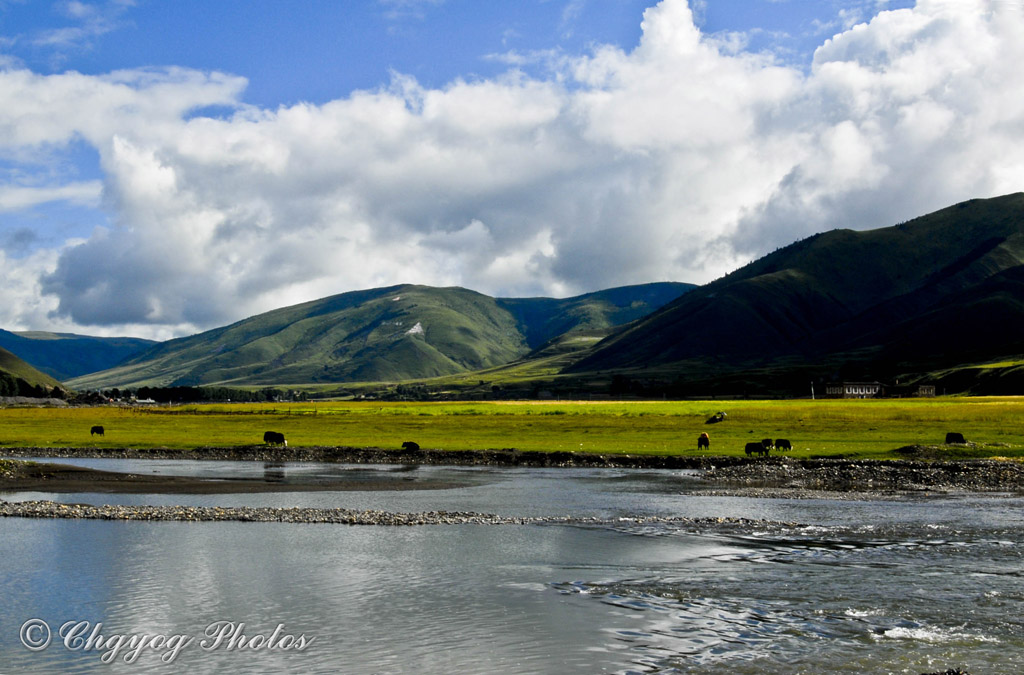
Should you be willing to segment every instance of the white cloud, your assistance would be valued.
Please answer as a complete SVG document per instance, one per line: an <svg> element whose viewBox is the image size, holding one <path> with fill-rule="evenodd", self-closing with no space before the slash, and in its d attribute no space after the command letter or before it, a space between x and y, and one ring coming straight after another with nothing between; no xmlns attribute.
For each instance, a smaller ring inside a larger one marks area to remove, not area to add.
<svg viewBox="0 0 1024 675"><path fill-rule="evenodd" d="M3 318L21 327L56 309L51 320L109 331L125 325L161 334L208 328L283 305L344 291L404 282L465 286L498 295L562 295L651 280L707 281L766 251L823 228L884 226L960 200L1020 190L1024 181L1024 112L1020 14L1004 3L921 1L916 9L887 12L838 34L819 48L809 72L787 67L700 33L685 0L665 0L644 13L642 42L630 52L607 46L578 59L562 58L562 70L543 81L517 73L430 90L400 74L379 90L358 92L322 105L300 104L267 111L242 105L243 79L186 70L128 71L97 78L73 73L46 77L19 70L0 71L0 155L16 158L83 140L98 150L103 171L103 202L111 223L84 241L18 263L20 272L43 282L23 287ZM92 183L74 182L23 194L66 199ZM194 113L208 105L228 106L236 113L223 119ZM18 195L15 186L0 187L0 205L6 195Z"/></svg>
<svg viewBox="0 0 1024 675"><path fill-rule="evenodd" d="M789 101L786 112L805 141L805 151L763 205L752 210L739 229L735 247L757 254L771 244L833 227L861 228L888 225L967 198L992 196L1024 189L1022 133L1024 129L1024 104L1012 93L1024 85L1024 74L1012 65L1024 57L1024 45L1009 36L1023 34L1024 18L1018 4L921 0L916 8L884 13L828 41L819 49L800 98Z"/></svg>
<svg viewBox="0 0 1024 675"><path fill-rule="evenodd" d="M80 138L105 152L115 136L137 137L151 144L165 143L164 135L173 135L188 112L207 106L237 105L239 96L246 83L245 79L216 73L206 74L186 69L173 68L115 72L105 76L89 76L74 72L48 76L38 75L26 70L1 70L0 76L0 155L42 150Z"/></svg>
<svg viewBox="0 0 1024 675"><path fill-rule="evenodd" d="M90 206L98 206L102 185L98 180L78 183L70 183L58 186L36 187L26 186L0 185L0 212L22 210L37 205L57 201L67 201L73 203Z"/></svg>
<svg viewBox="0 0 1024 675"><path fill-rule="evenodd" d="M23 258L8 256L4 250L0 249L0 283L4 289L3 296L4 301L0 305L0 325L9 330L25 330L52 325L47 315L56 307L56 300L42 295L39 280L40 271L52 269L56 263L56 252L41 250L29 257Z"/></svg>

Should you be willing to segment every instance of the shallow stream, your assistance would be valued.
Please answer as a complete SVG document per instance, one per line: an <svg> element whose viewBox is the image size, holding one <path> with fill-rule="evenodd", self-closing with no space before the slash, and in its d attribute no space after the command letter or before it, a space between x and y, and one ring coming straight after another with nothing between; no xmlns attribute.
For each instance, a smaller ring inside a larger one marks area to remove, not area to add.
<svg viewBox="0 0 1024 675"><path fill-rule="evenodd" d="M65 502L226 506L306 506L413 511L450 510L529 516L596 516L608 521L600 525L444 525L400 528L232 522L147 522L0 519L0 672L178 672L509 673L923 673L961 667L975 674L1021 673L1024 654L1024 498L1013 495L927 495L893 501L711 497L692 494L703 485L692 473L648 470L373 466L89 459L73 463L107 470L221 477L252 476L285 484L301 472L332 479L417 482L440 479L460 486L444 490L348 491L214 495L0 494L3 500L52 499ZM771 522L748 526L636 525L616 518L641 515L748 518ZM126 645L113 652L117 635L144 645L133 652ZM41 644L44 627L51 642L35 652L24 644Z"/></svg>

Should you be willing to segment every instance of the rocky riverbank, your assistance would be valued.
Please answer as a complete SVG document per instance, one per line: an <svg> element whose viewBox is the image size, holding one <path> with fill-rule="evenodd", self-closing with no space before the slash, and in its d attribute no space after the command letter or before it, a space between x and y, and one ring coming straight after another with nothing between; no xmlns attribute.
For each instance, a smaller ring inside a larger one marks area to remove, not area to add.
<svg viewBox="0 0 1024 675"><path fill-rule="evenodd" d="M16 447L0 449L0 455L12 457L159 459L284 462L310 461L361 464L399 464L550 467L602 467L680 469L698 469L744 462L746 458L661 456L655 455L599 454L571 452L524 452L512 448L472 450L400 449L334 446L285 447L265 445L222 447L199 447L192 449L148 448L103 448L81 447L54 448Z"/></svg>
<svg viewBox="0 0 1024 675"><path fill-rule="evenodd" d="M786 458L769 458L718 467L705 471L704 476L709 481L737 487L776 488L841 492L862 491L879 492L937 490L985 491L1011 491L1024 490L1024 463L1017 461L997 460L927 461L902 460L792 459Z"/></svg>

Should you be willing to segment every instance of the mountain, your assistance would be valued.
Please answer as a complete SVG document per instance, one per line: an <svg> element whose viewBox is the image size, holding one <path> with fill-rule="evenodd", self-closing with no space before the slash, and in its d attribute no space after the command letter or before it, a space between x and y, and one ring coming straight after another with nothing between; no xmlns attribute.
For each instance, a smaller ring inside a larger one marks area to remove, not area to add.
<svg viewBox="0 0 1024 675"><path fill-rule="evenodd" d="M9 351L0 347L0 396L29 395L47 395L55 387L59 387L60 383L53 378L39 371ZM37 390L32 392L24 391L27 389L26 385ZM19 380L26 384L19 384Z"/></svg>
<svg viewBox="0 0 1024 675"><path fill-rule="evenodd" d="M1021 193L997 198L964 202L896 226L867 231L833 230L792 244L675 300L641 321L609 337L568 370L578 374L600 370L658 370L662 377L682 377L693 368L704 378L766 368L796 367L804 377L809 366L840 369L845 375L881 378L907 372L935 369L960 363L1024 354L1024 197Z"/></svg>
<svg viewBox="0 0 1024 675"><path fill-rule="evenodd" d="M542 297L521 299L501 298L497 300L499 306L507 310L515 317L517 326L531 349L537 349L554 339L578 333L609 332L612 328L629 323L643 317L695 287L688 284L666 282L614 288L565 299L555 299Z"/></svg>
<svg viewBox="0 0 1024 675"><path fill-rule="evenodd" d="M110 368L156 344L154 341L137 338L108 338L84 336L66 333L34 332L12 332L0 329L0 347L10 351L36 368L58 380L66 380L77 376Z"/></svg>
<svg viewBox="0 0 1024 675"><path fill-rule="evenodd" d="M297 385L361 381L400 381L468 372L510 363L565 332L601 330L604 336L615 325L641 317L693 287L687 284L665 283L614 289L568 299L497 299L466 289L403 285L346 293L265 313L222 328L162 343L132 358L117 367L69 380L74 388L203 385L238 386Z"/></svg>

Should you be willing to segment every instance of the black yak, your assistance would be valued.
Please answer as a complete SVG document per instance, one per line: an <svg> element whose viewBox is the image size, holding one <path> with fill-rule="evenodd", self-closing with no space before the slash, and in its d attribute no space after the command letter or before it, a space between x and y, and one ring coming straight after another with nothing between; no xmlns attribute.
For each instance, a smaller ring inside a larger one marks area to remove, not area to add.
<svg viewBox="0 0 1024 675"><path fill-rule="evenodd" d="M769 454L769 449L764 446L762 442L748 442L745 447L745 453L749 456L755 454L760 456Z"/></svg>
<svg viewBox="0 0 1024 675"><path fill-rule="evenodd" d="M104 436L105 431L103 426L95 425L97 426L92 426L90 431L90 435L97 435Z"/></svg>
<svg viewBox="0 0 1024 675"><path fill-rule="evenodd" d="M697 448L698 450L710 448L710 441L708 433L703 433L698 437L697 444Z"/></svg>
<svg viewBox="0 0 1024 675"><path fill-rule="evenodd" d="M264 443L270 444L287 446L287 442L283 433L272 431L266 431L263 437Z"/></svg>

